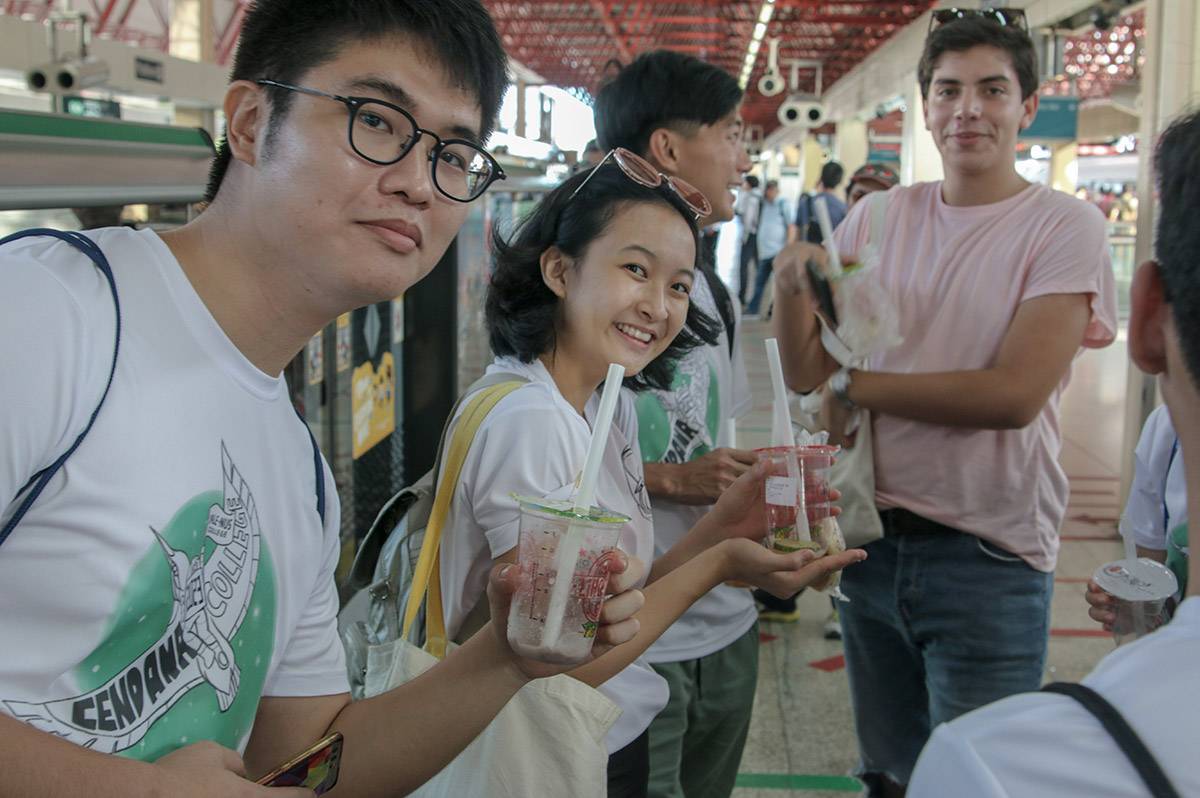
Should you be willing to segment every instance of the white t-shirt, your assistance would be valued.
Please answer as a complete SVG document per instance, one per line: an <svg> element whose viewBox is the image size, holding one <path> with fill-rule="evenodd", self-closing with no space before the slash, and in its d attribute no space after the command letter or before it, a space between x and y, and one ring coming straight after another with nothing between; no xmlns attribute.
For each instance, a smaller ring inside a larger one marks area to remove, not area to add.
<svg viewBox="0 0 1200 798"><path fill-rule="evenodd" d="M739 311L735 308L735 348L732 358L724 325L714 346L701 346L687 353L677 364L673 391L644 391L636 394L639 445L645 462L686 463L717 448L732 445L730 421L750 411L752 400L741 349ZM747 589L720 585L701 598L652 645L645 655L650 662L676 662L704 657L731 644L752 626L757 616L752 594ZM665 554L711 509L712 505L687 505L652 496L656 557ZM708 281L698 275L691 298L711 319L721 320Z"/></svg>
<svg viewBox="0 0 1200 798"><path fill-rule="evenodd" d="M758 255L759 261L773 258L786 246L788 229L792 224L796 214L790 204L778 195L773 202L764 199L760 207L757 234Z"/></svg>
<svg viewBox="0 0 1200 798"><path fill-rule="evenodd" d="M1179 441L1166 404L1155 409L1147 418L1135 451L1135 470L1130 494L1125 508L1124 517L1138 545L1155 550L1167 550L1166 535L1187 520L1186 478L1182 455L1179 451Z"/></svg>
<svg viewBox="0 0 1200 798"><path fill-rule="evenodd" d="M487 577L495 559L517 546L520 512L513 495L568 499L586 458L592 420L598 408L599 394L593 395L585 409L587 418L581 417L560 392L541 361L524 364L514 358L496 358L486 372L514 374L530 381L499 401L480 426L467 455L443 536L441 552L441 579L447 635L454 637L476 604L485 598ZM623 395L617 406L595 494L595 503L633 519L622 530L618 547L650 566L653 558L653 527L637 438L637 420L628 397ZM667 703L667 684L641 658L599 687L623 712L605 738L609 753L616 752L639 736Z"/></svg>
<svg viewBox="0 0 1200 798"><path fill-rule="evenodd" d="M1147 795L1146 787L1129 760L1095 718L1073 698L1055 694L1031 693L1010 697L967 714L936 729L919 758L908 789L909 798L968 796L975 798L1088 798ZM1197 664L1200 660L1200 596L1184 601L1170 624L1107 655L1083 683L1102 694L1127 719L1182 796L1200 796L1200 759L1197 754L1195 717L1200 716L1200 690L1196 689Z"/></svg>
<svg viewBox="0 0 1200 798"><path fill-rule="evenodd" d="M1117 327L1115 290L1104 220L1095 206L1036 183L1000 202L970 207L949 206L943 201L941 181L894 188L888 192L885 232L877 276L897 312L902 343L870 359L871 370L907 374L985 369L993 366L1021 303L1054 294L1080 294L1087 297L1091 315L1079 345L1098 349L1114 341ZM1033 569L1053 571L1059 547L1058 531L1067 505L1069 484L1058 458L1060 450L1059 399L1069 380L1068 370L1032 423L1018 429L986 429L944 426L882 413L872 413L877 506L903 509L976 535L1023 558ZM870 203L858 203L833 234L839 250L847 255L863 251L870 237Z"/></svg>
<svg viewBox="0 0 1200 798"><path fill-rule="evenodd" d="M331 476L322 461L327 506L324 526L317 513L314 456L309 434L293 409L284 380L257 370L226 337L161 239L154 232L114 228L89 232L112 265L121 303L121 341L113 385L94 426L0 549L0 711L91 749L151 760L191 742L210 740L241 751L248 739L261 696L312 696L347 692L347 678L335 621L338 603L333 576L338 554L339 505ZM0 248L0 505L5 521L12 514L17 493L30 477L65 452L86 424L105 387L114 348L114 309L107 282L88 258L65 243L39 236Z"/></svg>

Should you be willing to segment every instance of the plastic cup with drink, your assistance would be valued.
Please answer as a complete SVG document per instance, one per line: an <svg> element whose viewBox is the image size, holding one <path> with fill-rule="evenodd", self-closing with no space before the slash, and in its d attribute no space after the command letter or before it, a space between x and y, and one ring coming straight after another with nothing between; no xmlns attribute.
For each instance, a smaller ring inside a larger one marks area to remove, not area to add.
<svg viewBox="0 0 1200 798"><path fill-rule="evenodd" d="M1121 532L1125 542L1125 558L1102 565L1095 571L1093 578L1096 584L1115 599L1113 633L1115 641L1118 646L1152 632L1166 622L1166 606L1168 599L1178 591L1178 582L1173 572L1164 565L1148 558L1137 557L1132 533L1122 519Z"/></svg>
<svg viewBox="0 0 1200 798"><path fill-rule="evenodd" d="M517 565L522 569L522 580L510 606L508 640L514 651L528 658L562 664L582 663L591 652L607 587L609 570L622 526L631 519L592 506L592 502L624 372L620 364L610 364L592 433L578 491L570 502L556 502L518 497L521 512Z"/></svg>
<svg viewBox="0 0 1200 798"><path fill-rule="evenodd" d="M517 565L523 570L520 585L512 600L508 624L508 640L519 655L542 661L569 664L584 661L591 651L607 589L611 563L618 555L616 548L621 530L630 517L595 507L581 513L572 502L516 497L521 509ZM548 623L554 591L558 585L566 585L565 597L552 609L561 616L553 629ZM567 556L560 555L560 549L574 544L569 539L573 527L579 534L579 546ZM563 560L571 560L566 569Z"/></svg>

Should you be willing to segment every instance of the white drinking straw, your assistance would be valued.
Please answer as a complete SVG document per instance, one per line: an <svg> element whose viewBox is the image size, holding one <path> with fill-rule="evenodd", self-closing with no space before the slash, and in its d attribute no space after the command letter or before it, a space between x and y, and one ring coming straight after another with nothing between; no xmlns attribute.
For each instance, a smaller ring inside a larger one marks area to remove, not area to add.
<svg viewBox="0 0 1200 798"><path fill-rule="evenodd" d="M831 278L835 278L841 276L843 270L839 254L833 240L833 228L826 202L826 198L818 196L814 199L812 204L822 236L824 246L828 255L828 273Z"/></svg>
<svg viewBox="0 0 1200 798"><path fill-rule="evenodd" d="M800 508L797 514L796 533L801 541L811 541L811 533L807 519L803 495L803 481L795 451L795 440L792 426L777 339L772 337L765 339L765 343L774 396L772 432L772 446L788 446L787 463L788 477L793 480L796 487L796 499Z"/></svg>
<svg viewBox="0 0 1200 798"><path fill-rule="evenodd" d="M574 500L575 513L590 517L594 494L625 369L620 364L610 364L593 427L580 484ZM584 530L580 524L572 522L566 534L559 542L556 554L556 575L548 607L546 625L543 636L543 646L552 647L559 636L572 581L574 567L582 548Z"/></svg>

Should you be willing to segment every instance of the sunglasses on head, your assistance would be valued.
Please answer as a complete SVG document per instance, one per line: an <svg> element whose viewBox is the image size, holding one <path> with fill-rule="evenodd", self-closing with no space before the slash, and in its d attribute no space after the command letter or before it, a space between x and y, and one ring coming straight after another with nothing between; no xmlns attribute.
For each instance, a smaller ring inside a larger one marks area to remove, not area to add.
<svg viewBox="0 0 1200 798"><path fill-rule="evenodd" d="M1003 27L1015 27L1027 33L1028 29L1025 13L1022 9L1008 8L976 9L944 8L933 10L930 21L929 33L942 26L966 19L977 18L989 21Z"/></svg>
<svg viewBox="0 0 1200 798"><path fill-rule="evenodd" d="M698 220L711 214L713 208L701 191L685 181L662 173L651 163L625 148L618 147L609 151L600 162L574 191L568 201L572 200L610 158L630 180L649 188L656 188L665 182L683 202Z"/></svg>

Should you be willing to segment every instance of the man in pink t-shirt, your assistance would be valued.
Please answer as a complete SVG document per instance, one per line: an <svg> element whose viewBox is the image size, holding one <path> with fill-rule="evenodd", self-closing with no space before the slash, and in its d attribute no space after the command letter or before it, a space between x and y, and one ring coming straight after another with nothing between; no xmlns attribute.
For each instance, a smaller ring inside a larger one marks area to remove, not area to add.
<svg viewBox="0 0 1200 798"><path fill-rule="evenodd" d="M1038 107L1036 58L1029 38L1010 15L965 14L931 32L918 70L926 123L941 154L946 179L889 191L878 276L899 313L903 343L872 359L867 370L843 368L822 348L803 265L808 258L825 260L820 249L796 244L777 258L776 322L789 386L809 392L828 381L824 418L836 438L854 406L869 409L873 420L876 502L884 522L884 538L868 545L869 560L844 576L843 632L864 777L873 795L900 795L932 727L988 702L1039 687L1045 658L1052 580L1069 483L1058 462L1061 440L1057 406L1079 348L1105 346L1116 337L1115 298L1103 216L1091 205L1022 179L1015 169L1016 134L1031 123ZM866 247L871 203L859 203L835 234L835 243L849 262Z"/></svg>

